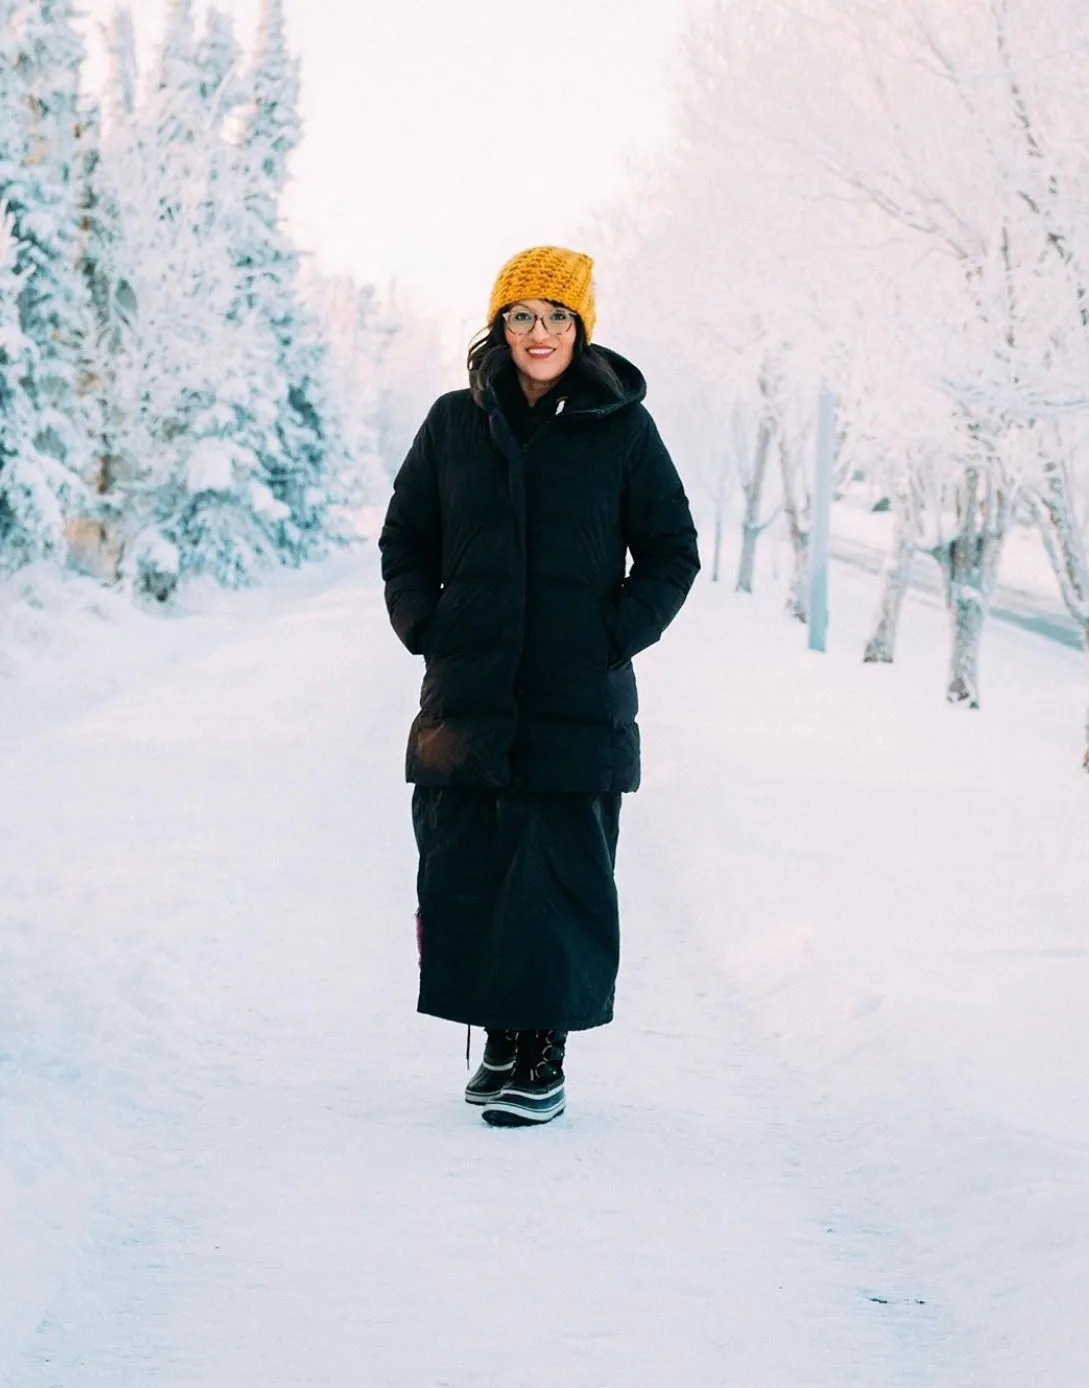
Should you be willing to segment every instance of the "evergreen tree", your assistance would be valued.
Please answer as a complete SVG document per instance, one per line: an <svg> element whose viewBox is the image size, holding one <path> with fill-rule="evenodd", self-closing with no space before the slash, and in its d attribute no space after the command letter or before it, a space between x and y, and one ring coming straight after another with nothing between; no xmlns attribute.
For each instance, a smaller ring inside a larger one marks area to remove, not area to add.
<svg viewBox="0 0 1089 1388"><path fill-rule="evenodd" d="M81 212L81 269L90 294L94 323L92 347L87 356L96 409L96 474L100 517L115 549L122 536L127 486L136 472L132 461L126 454L125 411L119 388L122 364L137 306L134 290L125 270L126 245L117 172L140 163L134 116L137 74L134 28L130 11L122 8L114 12L108 35L111 76L102 102L88 110L82 126ZM109 127L103 132L103 111Z"/></svg>
<svg viewBox="0 0 1089 1388"><path fill-rule="evenodd" d="M22 330L20 304L28 271L19 269L20 247L14 233L14 218L0 205L0 571L16 568L32 559L57 552L63 543L64 519L61 505L72 476L54 458L40 452L35 444L40 419L24 384L38 365L38 351Z"/></svg>
<svg viewBox="0 0 1089 1388"><path fill-rule="evenodd" d="M235 439L257 462L247 493L275 543L280 560L295 558L284 540L285 525L290 521L289 507L275 496L271 484L283 471L282 446L278 423L285 410L287 385L279 364L279 349L273 327L257 306L244 303L243 271L238 264L235 248L244 234L247 174L239 147L222 139L216 145L209 189L207 225L215 227L232 269L232 298L223 329L235 328L246 338L248 367L244 383L246 399L237 401ZM206 30L197 48L201 98L212 127L221 134L228 115L253 98L251 86L241 76L241 54L230 17L212 8L208 13Z"/></svg>
<svg viewBox="0 0 1089 1388"><path fill-rule="evenodd" d="M132 13L116 11L108 36L112 73L102 103L80 113L82 45L73 23L76 0L0 0L0 440L0 562L12 564L89 543L98 544L140 587L166 598L182 572L209 573L227 585L248 582L270 561L294 563L323 554L341 507L361 500L357 466L375 454L362 418L353 421L351 450L334 400L346 363L333 363L326 330L304 296L298 253L278 224L289 159L300 138L297 64L286 52L282 0L265 0L256 66L245 81L230 18L213 8L198 37L192 0L172 0L152 81L139 93ZM246 118L236 127L230 117L244 104Z"/></svg>
<svg viewBox="0 0 1089 1388"><path fill-rule="evenodd" d="M136 109L136 94L138 71L135 41L135 31L131 9L127 6L119 6L114 12L108 31L107 43L110 60L110 75L109 84L110 102L107 113L114 122L120 122L133 117Z"/></svg>
<svg viewBox="0 0 1089 1388"><path fill-rule="evenodd" d="M93 331L86 355L88 401L92 407L95 489L99 495L98 512L104 529L116 531L124 503L124 488L133 471L123 449L123 412L118 393L118 372L136 307L134 292L120 265L124 252L121 207L108 162L104 158L101 110L97 104L86 113L82 129L81 206L81 267L93 310Z"/></svg>
<svg viewBox="0 0 1089 1388"><path fill-rule="evenodd" d="M81 124L80 205L80 244L79 267L90 299L92 323L83 347L83 372L82 391L93 462L92 481L93 491L102 499L109 490L116 465L111 444L110 409L114 339L112 331L113 285L110 268L117 228L108 199L98 176L101 159L100 109L96 104L88 109ZM73 561L87 568L89 544L96 555L106 547L107 523L107 503L100 499L94 513L75 525L70 536Z"/></svg>
<svg viewBox="0 0 1089 1388"><path fill-rule="evenodd" d="M221 25L197 45L190 0L173 0L160 55L157 80L138 114L136 133L121 142L114 168L124 229L123 278L130 284L134 309L118 381L118 397L124 420L124 454L135 463L126 503L127 571L138 585L164 598L181 572L208 573L232 587L252 580L261 566L276 559L275 529L286 513L262 481L261 461L251 442L254 381L265 376L272 351L263 349L253 317L232 315L240 291L231 246L231 207L238 197L230 153L223 138L224 94L233 60L227 32Z"/></svg>
<svg viewBox="0 0 1089 1388"><path fill-rule="evenodd" d="M92 473L90 414L84 395L84 367L91 326L89 293L78 266L79 73L83 49L73 23L74 6L67 0L0 0L0 202L6 205L18 296L18 325L26 344L6 353L9 383L13 360L20 362L19 388L27 400L17 411L29 443L19 451L21 483L10 484L13 453L4 465L9 477L0 506L0 535L7 535L6 548L23 556L61 551L64 515L86 501L85 481ZM38 468L39 483L30 486L30 468Z"/></svg>
<svg viewBox="0 0 1089 1388"><path fill-rule="evenodd" d="M303 289L320 322L323 338L329 345L333 395L338 404L346 450L353 463L353 488L346 505L376 504L383 496L431 400L444 389L444 380L433 364L442 357L437 342L431 343L431 363L425 361L422 349L407 365L399 348L406 338L417 339L417 323L403 318L372 284L359 285L349 274L326 276L310 268L303 275ZM386 463L397 452L396 463Z"/></svg>
<svg viewBox="0 0 1089 1388"><path fill-rule="evenodd" d="M329 506L349 503L351 466L333 404L328 350L313 315L304 307L299 288L299 254L280 227L280 202L288 179L288 160L301 138L302 129L298 111L299 67L287 51L282 0L263 0L257 59L253 75L253 98L242 136L242 155L246 178L244 216L235 244L236 262L241 272L241 291L235 314L254 313L273 333L282 385L278 402L275 439L265 450L264 464L273 493L290 511L280 530L284 559L296 563L323 553L335 522Z"/></svg>
<svg viewBox="0 0 1089 1388"><path fill-rule="evenodd" d="M219 127L231 112L246 101L248 94L246 85L240 75L241 51L234 33L233 21L229 15L213 8L208 13L205 29L197 44L195 58L198 70L198 87L202 102Z"/></svg>

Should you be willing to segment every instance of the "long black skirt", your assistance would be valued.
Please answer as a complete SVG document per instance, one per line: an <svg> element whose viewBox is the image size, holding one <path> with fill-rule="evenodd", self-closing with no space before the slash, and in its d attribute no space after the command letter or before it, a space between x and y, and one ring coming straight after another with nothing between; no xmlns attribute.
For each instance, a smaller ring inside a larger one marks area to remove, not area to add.
<svg viewBox="0 0 1089 1388"><path fill-rule="evenodd" d="M483 789L416 786L412 799L413 822L419 853L418 885L420 954L419 1011L462 1023L509 1030L581 1030L611 1022L619 957L619 918L614 876L621 794L525 793Z"/></svg>

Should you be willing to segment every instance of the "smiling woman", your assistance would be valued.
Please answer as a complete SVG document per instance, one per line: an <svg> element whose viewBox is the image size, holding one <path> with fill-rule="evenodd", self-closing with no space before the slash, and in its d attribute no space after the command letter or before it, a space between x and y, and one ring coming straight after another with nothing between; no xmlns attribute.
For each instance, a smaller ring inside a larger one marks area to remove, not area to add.
<svg viewBox="0 0 1089 1388"><path fill-rule="evenodd" d="M695 531L682 485L643 402L646 382L630 361L590 342L595 312L591 259L561 246L537 246L508 260L492 287L488 327L469 349L469 389L446 394L432 407L397 477L380 541L389 617L404 645L427 662L420 709L410 732L407 761L419 858L420 1011L487 1029L484 1059L464 1095L495 1127L544 1123L564 1112L566 1034L611 1021L619 955L619 918L614 874L621 796L640 784L634 655L656 641L679 610L699 568Z"/></svg>

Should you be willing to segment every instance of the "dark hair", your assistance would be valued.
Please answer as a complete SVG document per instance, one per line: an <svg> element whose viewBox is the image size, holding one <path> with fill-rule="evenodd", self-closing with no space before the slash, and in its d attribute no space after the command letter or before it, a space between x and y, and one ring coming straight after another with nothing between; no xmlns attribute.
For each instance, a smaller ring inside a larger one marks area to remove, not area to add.
<svg viewBox="0 0 1089 1388"><path fill-rule="evenodd" d="M467 356L470 389L476 398L480 391L494 380L496 374L511 357L511 352L506 340L503 315L510 306L506 305L497 312L488 328L482 330L470 341ZM619 396L623 394L623 386L615 371L602 352L587 341L584 324L580 315L575 314L575 329L576 337L572 359L572 367L578 366L580 374L604 386L608 392ZM546 300L560 307L567 307L554 300Z"/></svg>

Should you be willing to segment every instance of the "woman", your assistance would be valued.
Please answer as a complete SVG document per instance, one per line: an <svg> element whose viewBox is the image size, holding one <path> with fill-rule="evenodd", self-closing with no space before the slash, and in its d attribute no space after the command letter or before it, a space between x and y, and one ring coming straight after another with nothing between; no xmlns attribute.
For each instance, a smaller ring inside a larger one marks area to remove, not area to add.
<svg viewBox="0 0 1089 1388"><path fill-rule="evenodd" d="M420 710L410 732L407 760L419 861L420 1012L487 1029L484 1057L464 1096L496 1127L548 1122L565 1109L564 1061L567 1033L610 1022L619 956L619 926L614 871L621 793L637 789L640 771L633 656L657 640L682 604L699 568L695 531L681 481L642 402L646 383L630 362L591 343L595 319L591 258L563 248L538 247L517 254L503 267L492 291L488 329L473 342L468 357L470 388L442 396L431 409L396 479L380 542L387 605L393 627L408 650L426 658Z"/></svg>

